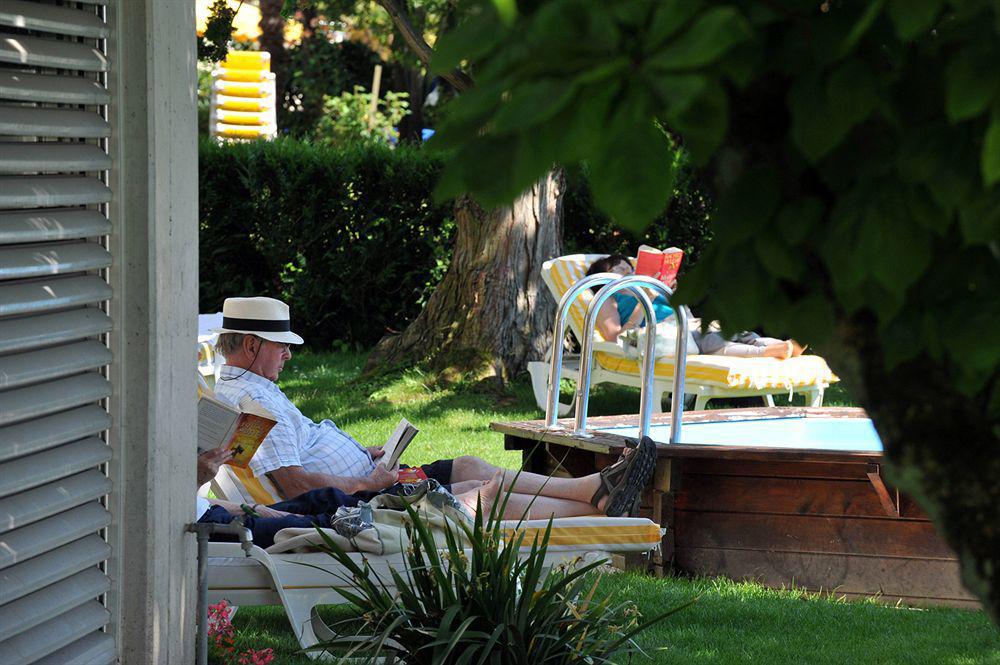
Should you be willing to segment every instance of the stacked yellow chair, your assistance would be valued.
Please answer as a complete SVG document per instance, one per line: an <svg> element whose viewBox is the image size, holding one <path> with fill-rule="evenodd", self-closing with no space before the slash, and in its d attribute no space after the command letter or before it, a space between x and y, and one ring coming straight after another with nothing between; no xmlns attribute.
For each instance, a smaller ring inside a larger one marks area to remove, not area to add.
<svg viewBox="0 0 1000 665"><path fill-rule="evenodd" d="M218 140L246 140L275 138L277 132L275 109L276 101L275 76L270 70L270 53L262 51L232 51L213 73L209 126L211 135Z"/></svg>

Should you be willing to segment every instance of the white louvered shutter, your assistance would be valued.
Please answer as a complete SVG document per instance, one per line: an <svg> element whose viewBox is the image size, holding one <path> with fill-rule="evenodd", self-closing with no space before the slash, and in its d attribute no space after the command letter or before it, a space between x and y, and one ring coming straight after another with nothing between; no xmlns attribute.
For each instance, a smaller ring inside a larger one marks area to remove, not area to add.
<svg viewBox="0 0 1000 665"><path fill-rule="evenodd" d="M0 0L0 663L104 663L117 661L115 641L106 629L111 617L104 600L111 584L104 568L112 552L104 533L112 518L104 503L112 485L105 468L112 455L105 437L111 420L105 404L112 391L106 372L112 356L106 340L113 323L106 312L111 291L106 274L113 261L108 249L109 142L105 0Z"/></svg>

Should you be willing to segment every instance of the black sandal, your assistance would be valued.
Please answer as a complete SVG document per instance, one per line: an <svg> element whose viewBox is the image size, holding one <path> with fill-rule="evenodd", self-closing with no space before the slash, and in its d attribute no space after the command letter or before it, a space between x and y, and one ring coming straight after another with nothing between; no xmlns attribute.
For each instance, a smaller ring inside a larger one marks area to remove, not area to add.
<svg viewBox="0 0 1000 665"><path fill-rule="evenodd" d="M634 451L623 459L600 471L600 485L590 502L596 507L603 497L608 496L604 511L607 516L618 517L626 514L633 515L637 513L642 491L653 475L656 459L656 444L648 437L644 437Z"/></svg>

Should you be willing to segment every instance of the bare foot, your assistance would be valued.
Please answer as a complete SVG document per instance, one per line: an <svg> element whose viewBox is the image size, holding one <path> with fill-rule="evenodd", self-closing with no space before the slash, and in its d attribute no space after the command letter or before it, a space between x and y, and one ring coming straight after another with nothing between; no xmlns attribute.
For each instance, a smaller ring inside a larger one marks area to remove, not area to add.
<svg viewBox="0 0 1000 665"><path fill-rule="evenodd" d="M765 347L763 353L764 357L772 357L781 360L789 358L792 354L791 342L783 342L781 343L771 344Z"/></svg>
<svg viewBox="0 0 1000 665"><path fill-rule="evenodd" d="M793 339L788 341L791 346L792 352L792 357L797 357L802 355L808 347L808 345L803 346Z"/></svg>
<svg viewBox="0 0 1000 665"><path fill-rule="evenodd" d="M477 509L477 504L488 513L496 498L501 488L500 478L501 478L499 471L494 477L487 481L483 481L481 485L477 488L455 495L456 499L460 502L474 515Z"/></svg>

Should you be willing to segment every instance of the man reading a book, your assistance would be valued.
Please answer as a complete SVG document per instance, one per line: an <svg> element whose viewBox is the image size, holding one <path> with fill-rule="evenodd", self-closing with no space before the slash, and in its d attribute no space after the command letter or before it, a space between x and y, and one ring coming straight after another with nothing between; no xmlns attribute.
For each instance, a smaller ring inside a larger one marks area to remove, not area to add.
<svg viewBox="0 0 1000 665"><path fill-rule="evenodd" d="M219 334L215 349L227 359L215 387L215 397L237 405L248 396L273 414L277 421L250 462L250 468L257 477L267 474L285 497L293 497L313 489L335 487L348 494L375 493L393 486L399 479L399 465L389 468L375 461L384 455L380 446L364 446L329 420L317 423L306 417L284 394L275 382L291 354L290 345L303 343L303 338L291 331L288 305L268 297L249 298L229 298L224 302L222 327L212 331ZM499 469L477 457L464 456L449 460L440 460L414 469L415 478L432 478L456 492L472 490L493 477Z"/></svg>

